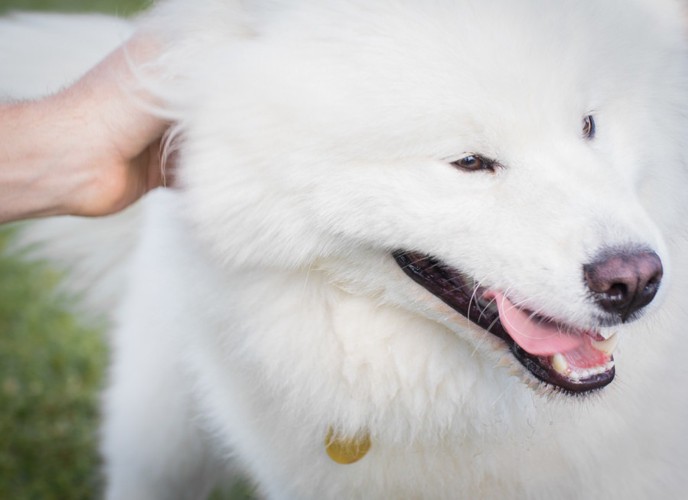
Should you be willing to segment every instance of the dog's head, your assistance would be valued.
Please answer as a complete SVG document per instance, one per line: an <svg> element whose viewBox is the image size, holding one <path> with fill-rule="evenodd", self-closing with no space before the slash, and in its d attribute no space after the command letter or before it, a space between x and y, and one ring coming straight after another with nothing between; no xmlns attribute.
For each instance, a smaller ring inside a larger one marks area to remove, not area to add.
<svg viewBox="0 0 688 500"><path fill-rule="evenodd" d="M500 3L459 1L409 2L324 2L288 8L276 6L271 15L244 12L242 29L211 28L196 50L192 41L178 53L186 56L173 105L179 116L183 140L180 180L193 224L217 257L230 266L320 266L353 293L375 294L387 301L442 322L476 343L490 331L538 378L576 393L604 386L614 378L613 346L625 324L640 318L662 298L670 272L670 241L678 218L685 177L680 139L685 123L686 68L679 22L671 2L636 2L631 5L595 0L564 4L536 1Z"/></svg>

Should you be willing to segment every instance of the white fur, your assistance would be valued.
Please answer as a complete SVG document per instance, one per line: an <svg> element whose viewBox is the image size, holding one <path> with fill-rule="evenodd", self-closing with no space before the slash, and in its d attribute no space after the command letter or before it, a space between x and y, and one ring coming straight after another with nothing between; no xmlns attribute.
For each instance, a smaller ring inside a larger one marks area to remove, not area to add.
<svg viewBox="0 0 688 500"><path fill-rule="evenodd" d="M136 238L127 258L127 290L115 318L111 383L107 392L103 444L111 499L203 497L233 460L269 498L678 498L688 489L687 323L688 235L686 229L688 61L679 4L670 0L482 1L456 0L205 1L164 3L141 23L167 40L168 48L159 61L164 77L147 83L170 102L165 112L177 119L180 148L179 189L150 196L137 231L125 226L86 251L107 263L112 241ZM643 319L617 328L622 338L615 381L601 392L577 399L536 384L500 341L469 323L405 276L388 254L402 247L435 255L492 288L505 289L530 307L579 325L593 325L596 310L585 294L581 268L603 248L627 244L650 246L661 255L667 271L660 295ZM372 438L371 452L357 464L342 466L329 460L323 447L328 427L350 436L364 429ZM505 167L495 175L460 172L447 164L467 152L496 157ZM581 118L594 111L599 132L592 143L581 138Z"/></svg>

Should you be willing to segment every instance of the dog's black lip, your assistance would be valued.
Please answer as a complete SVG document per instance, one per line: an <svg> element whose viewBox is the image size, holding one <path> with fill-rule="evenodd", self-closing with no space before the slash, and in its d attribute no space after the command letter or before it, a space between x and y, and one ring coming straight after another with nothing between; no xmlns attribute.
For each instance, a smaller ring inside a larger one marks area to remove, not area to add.
<svg viewBox="0 0 688 500"><path fill-rule="evenodd" d="M422 253L396 249L392 254L396 262L407 275L417 283L471 321L490 333L502 339L507 345L517 360L538 379L570 393L579 394L599 389L611 383L615 376L615 367L604 373L576 381L566 378L554 370L548 358L533 355L523 350L508 334L499 320L499 314L481 307L477 297L482 294L480 287L469 284L462 274L436 258Z"/></svg>

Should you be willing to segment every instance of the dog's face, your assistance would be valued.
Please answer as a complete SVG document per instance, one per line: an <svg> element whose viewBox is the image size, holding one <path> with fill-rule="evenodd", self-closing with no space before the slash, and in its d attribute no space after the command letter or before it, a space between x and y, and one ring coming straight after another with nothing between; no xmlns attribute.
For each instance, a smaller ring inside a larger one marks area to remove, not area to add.
<svg viewBox="0 0 688 500"><path fill-rule="evenodd" d="M625 323L641 318L661 297L670 269L668 245L685 176L681 170L681 79L684 75L678 25L664 7L627 17L627 9L643 9L643 5L617 7L615 2L586 2L586 8L532 1L505 8L460 1L428 3L408 1L388 8L325 5L259 20L252 36L222 42L187 66L180 105L185 141L180 175L191 218L218 260L230 266L319 266L353 293L370 294L447 324L476 343L490 329L537 378L577 393L606 385L614 377L613 346ZM618 25L603 25L595 14L597 9L618 9Z"/></svg>

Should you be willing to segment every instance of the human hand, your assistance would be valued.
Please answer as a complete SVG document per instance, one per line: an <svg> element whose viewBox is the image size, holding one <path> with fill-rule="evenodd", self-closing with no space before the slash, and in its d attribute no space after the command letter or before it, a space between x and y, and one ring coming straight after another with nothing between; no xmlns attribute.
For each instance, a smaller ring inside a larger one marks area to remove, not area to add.
<svg viewBox="0 0 688 500"><path fill-rule="evenodd" d="M5 145L0 153L0 222L49 215L71 215L96 216L112 214L126 207L162 183L161 141L168 124L145 109L141 103L150 98L141 92L136 76L132 73L131 64L144 63L154 57L156 49L149 39L134 38L114 52L72 86L56 94L37 101L3 105L0 109L0 136Z"/></svg>

